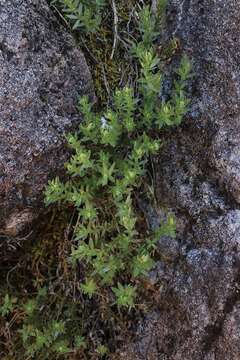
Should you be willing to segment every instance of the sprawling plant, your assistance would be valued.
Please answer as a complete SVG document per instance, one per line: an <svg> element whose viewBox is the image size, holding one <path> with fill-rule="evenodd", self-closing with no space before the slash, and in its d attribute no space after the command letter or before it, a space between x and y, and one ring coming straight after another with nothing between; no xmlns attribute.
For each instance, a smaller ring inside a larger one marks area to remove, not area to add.
<svg viewBox="0 0 240 360"><path fill-rule="evenodd" d="M18 331L22 344L25 350L24 354L17 352L17 359L30 359L49 360L62 359L71 354L79 354L79 356L86 346L86 340L81 334L81 328L80 323L82 318L79 314L79 304L73 302L68 302L66 297L63 304L58 300L54 299L54 296L50 296L49 292L46 287L41 287L38 291L34 298L31 298L24 302L15 297L10 297L7 293L0 308L0 315L7 317L12 314L14 320L14 314L20 314L23 319L22 327ZM61 310L61 320L59 316ZM15 357L10 358L15 360Z"/></svg>
<svg viewBox="0 0 240 360"><path fill-rule="evenodd" d="M91 297L101 291L101 287L111 286L116 298L116 303L120 306L132 307L136 293L134 285L134 279L145 275L154 265L154 250L161 231L153 232L148 229L143 230L138 218L137 209L137 193L141 190L146 179L147 165L149 156L159 153L161 142L158 135L160 129L169 126L179 125L187 109L188 101L185 91L186 82L189 78L191 67L187 58L184 56L177 71L177 78L170 98L164 102L159 101L159 94L162 82L162 75L159 69L159 59L152 44L157 35L156 28L156 20L149 6L144 6L139 15L139 32L142 40L133 46L132 52L139 62L140 70L140 76L137 80L137 85L135 89L127 86L116 90L113 98L112 105L102 113L95 113L86 97L82 97L79 102L79 109L83 116L83 122L79 125L79 132L67 136L68 143L74 152L66 167L70 179L66 183L62 183L59 178L50 181L45 194L47 204L61 202L74 205L78 213L78 218L75 228L75 241L73 245L70 260L73 265L84 264L85 274L85 281L81 286L83 293ZM170 216L167 223L163 226L162 231L166 234L166 228L173 234L174 221ZM113 287L117 282L119 287Z"/></svg>
<svg viewBox="0 0 240 360"><path fill-rule="evenodd" d="M95 32L98 30L101 23L102 15L102 11L106 3L105 0L53 0L51 5L57 5L61 10L66 19L69 21L72 26L73 30L80 29L84 30L88 32Z"/></svg>
<svg viewBox="0 0 240 360"><path fill-rule="evenodd" d="M167 0L157 0L152 7L145 5L136 16L138 20L137 30L123 43L131 46L130 53L127 57L137 68L137 78L132 81L135 85L118 88L108 102L108 107L102 112L95 112L87 97L82 97L79 101L79 109L83 119L77 132L67 136L68 143L72 150L72 155L66 166L69 181L63 182L58 178L51 180L46 188L45 194L46 204L60 203L75 208L71 223L74 223L73 242L60 234L58 244L53 243L51 232L45 255L45 242L36 245L29 257L37 274L33 273L30 287L23 286L23 291L12 291L8 294L0 288L0 314L0 337L3 333L6 344L11 350L8 359L32 359L45 360L87 358L106 358L109 352L108 345L118 346L117 334L108 342L103 331L117 333L121 328L118 315L123 319L128 313L120 310L136 308L136 298L140 294L139 283L153 267L157 257L157 242L161 236L175 236L175 222L173 216L168 216L158 229L150 229L145 219L142 198L147 199L147 194L149 175L149 158L159 153L162 144L161 139L164 129L179 125L188 108L188 101L186 93L186 84L191 75L191 66L187 57L183 56L175 75L171 93L161 101L164 61L160 60L154 44L159 34L157 30L164 21L164 11ZM98 29L105 0L54 0L53 2L75 29L92 32ZM40 262L46 272L43 280L39 273ZM13 327L16 339L13 344L10 334ZM46 266L46 257L54 258L50 262L50 266ZM25 277L29 270L27 264L23 271ZM170 44L170 48L175 46L174 39ZM133 37L137 40L131 43Z"/></svg>

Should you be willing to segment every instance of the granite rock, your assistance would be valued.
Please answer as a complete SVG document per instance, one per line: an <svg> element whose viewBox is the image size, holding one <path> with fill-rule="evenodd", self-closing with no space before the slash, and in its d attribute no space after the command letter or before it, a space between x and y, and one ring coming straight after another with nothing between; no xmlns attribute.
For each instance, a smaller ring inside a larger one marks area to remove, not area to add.
<svg viewBox="0 0 240 360"><path fill-rule="evenodd" d="M166 133L166 144L155 163L156 173L156 192L160 208L166 208L175 214L178 223L176 240L165 244L169 249L164 248L165 253L174 254L174 261L162 259L150 274L150 281L159 284L155 307L139 324L135 342L128 345L119 351L119 358L141 360L240 360L240 322L239 317L240 295L240 214L239 210L240 194L240 144L239 140L240 112L240 75L239 71L240 45L240 2L233 0L169 0L167 29L163 38L174 36L179 37L182 51L189 55L193 63L195 77L189 87L189 92L191 99L191 108L183 124L178 128ZM180 244L176 254L176 241Z"/></svg>
<svg viewBox="0 0 240 360"><path fill-rule="evenodd" d="M0 233L10 236L16 236L39 215L39 211L43 206L43 189L49 178L56 175L60 175L68 155L65 145L64 134L76 128L80 120L76 107L78 96L85 94L93 98L94 94L92 79L83 55L76 47L72 37L60 25L45 0L0 0Z"/></svg>

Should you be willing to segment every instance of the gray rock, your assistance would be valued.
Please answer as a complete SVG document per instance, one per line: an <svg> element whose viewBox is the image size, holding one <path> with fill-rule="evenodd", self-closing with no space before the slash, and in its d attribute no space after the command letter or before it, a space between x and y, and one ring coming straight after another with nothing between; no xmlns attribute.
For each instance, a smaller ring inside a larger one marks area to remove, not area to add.
<svg viewBox="0 0 240 360"><path fill-rule="evenodd" d="M210 359L217 360L215 359L222 360L230 360L239 358L239 349L240 327L240 304L238 301L235 306L231 310L231 312L227 314L222 324L222 329L219 336L216 340L215 352L210 351L206 360L212 360ZM227 352L226 349L230 349Z"/></svg>
<svg viewBox="0 0 240 360"><path fill-rule="evenodd" d="M233 196L236 202L240 203L240 143L239 139L240 129L240 117L235 118L235 123L229 125L227 124L219 129L215 137L214 137L210 151L211 151L210 164L214 169L214 174L219 183L224 186L227 191Z"/></svg>
<svg viewBox="0 0 240 360"><path fill-rule="evenodd" d="M198 237L201 242L201 246L205 246L211 248L214 246L222 250L225 254L229 253L233 253L240 254L240 210L230 210L223 215L215 218L210 217L204 220L203 219L193 226L193 233Z"/></svg>
<svg viewBox="0 0 240 360"><path fill-rule="evenodd" d="M240 197L240 143L239 139L240 111L240 29L239 25L240 13L240 2L233 0L201 0L170 0L168 16L168 28L164 38L174 35L180 38L183 50L193 59L195 78L189 88L192 102L188 116L182 126L168 133L165 147L156 161L156 189L159 206L174 212L179 223L177 237L180 252L174 253L173 262L162 259L151 273L149 279L153 283L162 284L158 288L156 308L139 325L135 343L128 345L121 351L120 358L140 360L240 360L240 213L239 207ZM164 242L165 250L168 245L170 254L173 246Z"/></svg>
<svg viewBox="0 0 240 360"><path fill-rule="evenodd" d="M44 0L0 0L0 232L12 236L16 235L29 223L35 218L42 206L42 191L49 178L61 173L68 154L64 146L64 133L74 129L80 121L76 106L78 96L86 94L93 98L94 94L91 76L82 53L75 47L72 37L62 28Z"/></svg>

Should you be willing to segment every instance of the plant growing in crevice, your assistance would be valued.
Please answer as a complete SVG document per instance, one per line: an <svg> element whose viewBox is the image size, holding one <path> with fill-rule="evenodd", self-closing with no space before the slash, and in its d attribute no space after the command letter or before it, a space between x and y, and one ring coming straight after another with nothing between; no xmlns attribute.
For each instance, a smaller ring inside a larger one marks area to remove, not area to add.
<svg viewBox="0 0 240 360"><path fill-rule="evenodd" d="M83 116L83 122L79 125L79 132L67 136L68 142L73 151L70 161L65 165L70 179L64 184L57 178L49 182L46 192L46 203L50 204L58 201L74 205L78 213L78 218L75 228L75 239L70 257L71 262L75 267L79 262L84 264L86 282L81 286L83 293L91 297L100 293L102 287L112 287L118 306L133 306L136 293L134 284L135 278L143 276L153 267L155 244L159 237L159 230L152 234L150 229L140 230L140 224L138 219L136 193L142 189L146 178L148 157L157 154L161 147L161 141L158 136L159 130L165 127L179 125L187 110L188 102L185 90L186 82L189 78L191 73L191 66L187 57L183 58L177 71L177 75L171 97L165 102L158 101L162 82L162 75L159 69L159 60L154 47L153 42L157 35L156 28L156 19L152 13L150 6L144 6L139 15L139 23L138 28L141 40L132 46L132 52L138 61L140 69L140 75L135 89L127 86L115 91L111 106L101 113L95 113L86 97L81 98L79 102L79 109ZM169 233L173 233L174 221L170 216L168 222ZM118 282L118 288L113 286Z"/></svg>
<svg viewBox="0 0 240 360"><path fill-rule="evenodd" d="M188 99L186 93L186 83L191 75L191 66L187 57L183 57L177 70L171 93L164 101L159 96L164 78L164 61L159 55L154 44L158 37L160 25L164 23L165 16L166 0L158 0L156 8L145 5L139 13L134 15L138 19L137 28L125 44L130 50L127 56L136 67L138 75L124 87L115 89L113 97L108 99L108 107L102 111L96 113L86 97L79 99L79 109L83 118L77 133L66 136L73 154L66 166L69 180L64 183L58 177L50 181L45 192L46 204L60 203L75 209L66 235L56 243L55 236L48 241L47 250L40 242L29 256L34 264L32 283L19 294L4 295L0 303L0 315L6 319L6 339L13 326L17 339L15 348L9 359L31 359L46 360L86 358L90 359L105 358L118 347L118 336L125 326L123 319L136 315L138 300L142 300L139 285L147 283L146 276L159 257L156 244L161 236L175 236L175 219L171 216L155 230L150 229L141 209L141 197L146 198L149 178L149 158L161 150L164 129L179 125L188 108ZM57 0L53 2L75 29L94 32L98 29L104 9L104 1ZM45 275L35 279L41 265L44 269ZM23 271L25 277L29 268L28 264ZM113 336L108 342L106 334ZM39 284L47 286L39 289ZM170 50L165 53L168 59ZM73 236L71 227L74 222Z"/></svg>

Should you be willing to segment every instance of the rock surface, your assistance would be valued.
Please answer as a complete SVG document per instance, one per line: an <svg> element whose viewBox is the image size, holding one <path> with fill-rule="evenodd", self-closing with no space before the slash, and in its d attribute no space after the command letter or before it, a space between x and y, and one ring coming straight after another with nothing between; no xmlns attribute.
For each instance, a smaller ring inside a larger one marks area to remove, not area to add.
<svg viewBox="0 0 240 360"><path fill-rule="evenodd" d="M156 307L140 325L135 343L126 347L119 357L123 359L148 360L240 360L240 213L239 209L240 195L240 68L240 2L233 0L197 0L171 0L168 15L168 25L169 37L173 34L181 39L183 49L193 59L195 76L192 88L192 103L190 112L184 124L170 134L166 145L156 164L157 178L156 183L159 206L167 207L176 214L178 222L178 235L179 253L176 258L176 241L168 242L169 253L174 253L174 261L159 261L150 278L153 282L160 283ZM166 243L163 250L166 254Z"/></svg>
<svg viewBox="0 0 240 360"><path fill-rule="evenodd" d="M81 52L77 50L72 39L60 25L44 0L0 0L0 232L12 236L18 235L27 223L31 222L42 206L42 189L51 175L59 174L67 157L67 152L64 146L64 134L77 126L79 119L76 108L76 102L79 95L86 94L93 97L93 86L91 76L84 58Z"/></svg>

